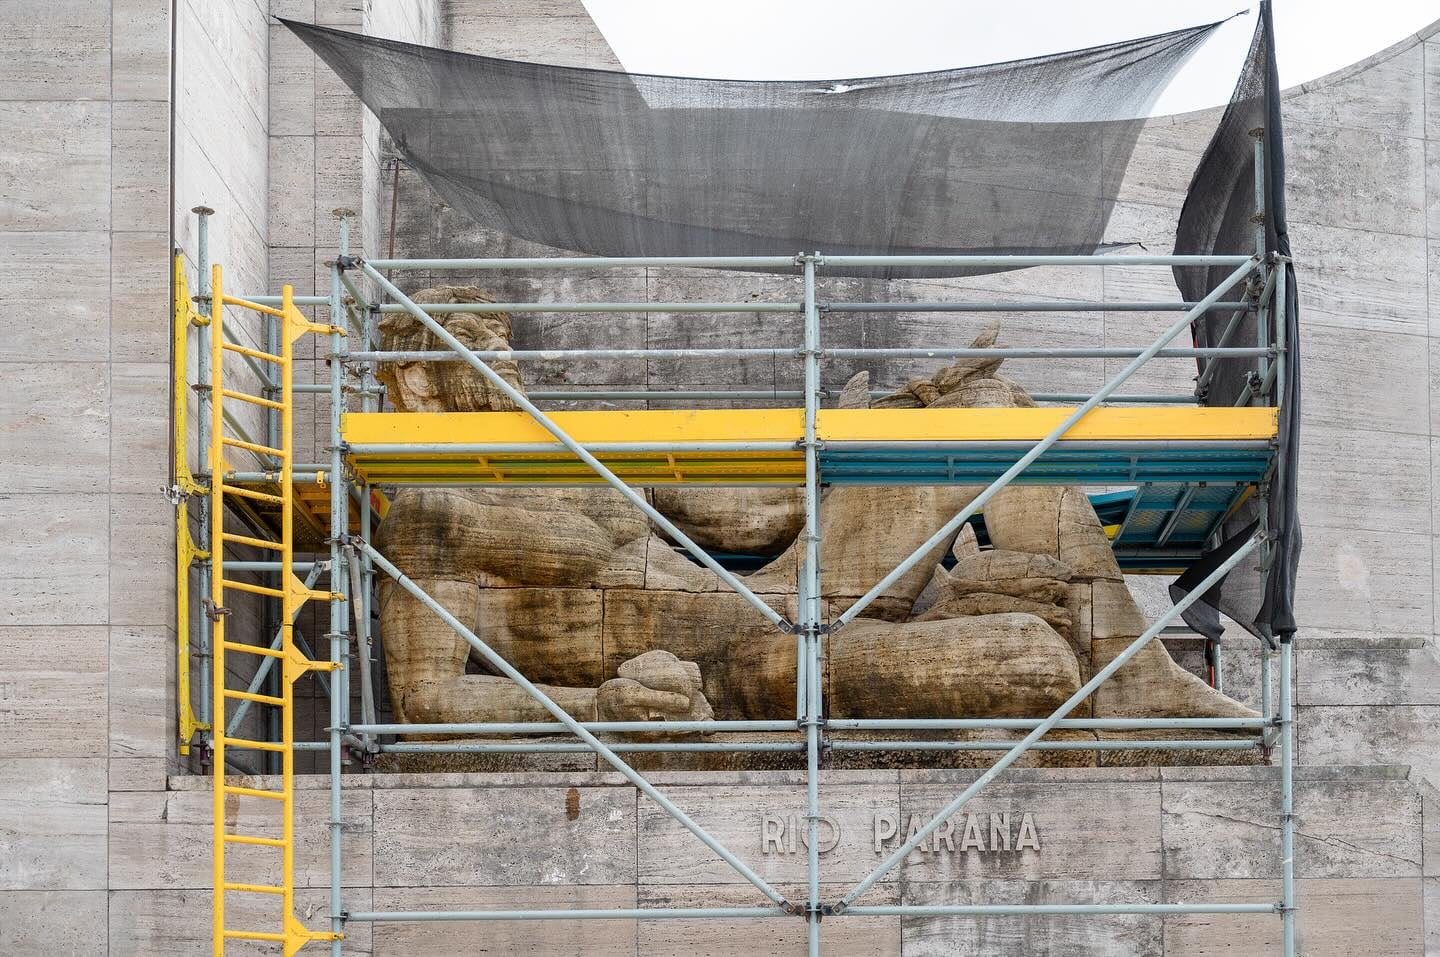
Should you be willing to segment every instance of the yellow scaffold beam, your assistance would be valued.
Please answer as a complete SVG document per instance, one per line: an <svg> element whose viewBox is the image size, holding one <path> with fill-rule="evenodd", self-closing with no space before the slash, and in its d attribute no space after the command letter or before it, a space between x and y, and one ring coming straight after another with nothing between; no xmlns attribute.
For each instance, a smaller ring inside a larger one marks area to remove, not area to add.
<svg viewBox="0 0 1440 957"><path fill-rule="evenodd" d="M799 484L803 479L803 411L796 409L772 410L667 410L555 412L552 421L576 440L591 447L605 465L631 484ZM524 412L471 413L349 413L343 417L342 432L355 473L372 484L588 484L599 479ZM901 443L902 450L941 449L940 456L961 459L968 453L950 443L1034 442L1044 437L1072 411L1068 408L821 410L816 424L825 463L848 443ZM1070 442L1106 442L1146 453L1168 443L1269 441L1276 433L1276 412L1267 408L1097 408L1063 437ZM631 447L605 450L607 444Z"/></svg>
<svg viewBox="0 0 1440 957"><path fill-rule="evenodd" d="M664 410L552 412L550 418L580 443L675 443L794 442L803 438L803 409L771 410ZM1072 407L1042 408L981 408L820 410L816 430L822 441L1039 441L1073 411ZM1103 407L1092 411L1064 436L1065 440L1111 441L1265 440L1276 435L1277 410L1270 408L1137 408ZM348 445L395 444L555 444L552 436L525 412L458 413L346 413L341 428Z"/></svg>

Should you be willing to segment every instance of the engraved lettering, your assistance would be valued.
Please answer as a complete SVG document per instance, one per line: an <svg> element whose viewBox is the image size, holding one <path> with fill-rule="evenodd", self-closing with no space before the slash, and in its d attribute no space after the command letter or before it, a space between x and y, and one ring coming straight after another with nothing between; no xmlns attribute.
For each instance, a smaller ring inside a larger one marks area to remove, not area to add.
<svg viewBox="0 0 1440 957"><path fill-rule="evenodd" d="M1040 850L1040 844L1037 830L1036 830L1032 814L1026 812L1022 816L1018 835L1015 844L1015 850L1019 851L1029 848L1037 851Z"/></svg>
<svg viewBox="0 0 1440 957"><path fill-rule="evenodd" d="M1010 814L1006 812L992 813L989 818L990 824L990 851L1009 851L1011 838Z"/></svg>
<svg viewBox="0 0 1440 957"><path fill-rule="evenodd" d="M898 832L899 824L897 817L887 812L876 812L873 821L873 843L875 853L880 853L885 842L895 837Z"/></svg>

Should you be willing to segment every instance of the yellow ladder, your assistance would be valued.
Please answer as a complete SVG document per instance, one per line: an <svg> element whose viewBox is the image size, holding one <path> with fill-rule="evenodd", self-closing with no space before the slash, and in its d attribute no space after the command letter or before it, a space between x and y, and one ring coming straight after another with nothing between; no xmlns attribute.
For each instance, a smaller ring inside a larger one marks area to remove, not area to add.
<svg viewBox="0 0 1440 957"><path fill-rule="evenodd" d="M344 935L309 930L294 916L294 682L309 671L334 670L339 663L312 661L293 645L292 619L307 599L343 600L342 594L310 590L293 574L293 344L310 332L332 333L332 326L311 323L294 307L292 286L284 286L280 310L223 294L222 268L217 264L212 268L211 341L210 545L215 567L207 612L213 621L213 706L214 922L213 955L223 957L227 940L281 942L285 957L290 957L311 941L334 941ZM247 593L281 601L281 645L276 649L226 639L227 593ZM281 323L279 355L227 342L222 332L224 306L231 305L265 314ZM253 547L280 555L282 588L272 588L226 578L223 559L226 544ZM280 412L280 447L274 448L226 435L224 409L227 400ZM280 790L228 784L225 759L228 748L280 753L282 770ZM264 501L280 507L281 533L278 542L225 531L226 505L238 497ZM275 458L281 471L280 495L227 484L226 449L238 449ZM279 884L236 881L226 873L226 848L232 844L268 847L281 851L281 876ZM280 695L263 695L227 687L227 655L277 658L282 672ZM231 832L226 829L227 799L251 798L280 805L283 832L280 838ZM227 705L239 699L280 710L280 743L227 736ZM226 926L225 911L226 894L273 895L281 900L280 926L273 930L237 929ZM230 351L278 368L279 399L250 394L226 385L223 360Z"/></svg>

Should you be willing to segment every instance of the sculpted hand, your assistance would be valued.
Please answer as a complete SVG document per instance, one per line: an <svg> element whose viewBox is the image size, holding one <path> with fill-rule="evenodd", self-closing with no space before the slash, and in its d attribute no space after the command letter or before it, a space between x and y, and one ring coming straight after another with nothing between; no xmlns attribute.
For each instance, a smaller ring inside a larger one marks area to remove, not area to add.
<svg viewBox="0 0 1440 957"><path fill-rule="evenodd" d="M626 661L617 668L618 677L607 681L598 688L597 701L600 720L613 721L693 720L709 720L713 718L713 710L702 692L699 666L694 662L680 660L668 651L655 650Z"/></svg>

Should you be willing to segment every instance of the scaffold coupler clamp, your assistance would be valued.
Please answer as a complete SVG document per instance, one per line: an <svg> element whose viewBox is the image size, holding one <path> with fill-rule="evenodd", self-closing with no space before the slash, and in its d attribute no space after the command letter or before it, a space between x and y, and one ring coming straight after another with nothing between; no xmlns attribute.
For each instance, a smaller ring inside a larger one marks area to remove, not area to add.
<svg viewBox="0 0 1440 957"><path fill-rule="evenodd" d="M335 264L343 270L358 268L364 262L361 257L341 254L336 257Z"/></svg>
<svg viewBox="0 0 1440 957"><path fill-rule="evenodd" d="M205 598L202 602L202 609L206 617L212 622L218 622L225 616L231 614L231 609L217 604L210 598Z"/></svg>

